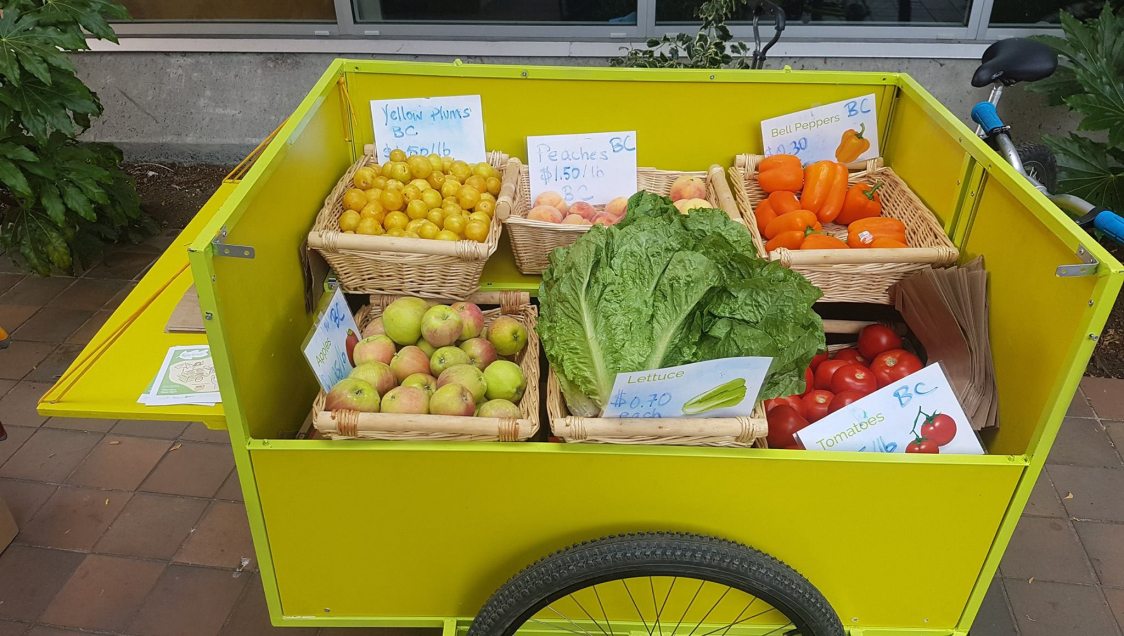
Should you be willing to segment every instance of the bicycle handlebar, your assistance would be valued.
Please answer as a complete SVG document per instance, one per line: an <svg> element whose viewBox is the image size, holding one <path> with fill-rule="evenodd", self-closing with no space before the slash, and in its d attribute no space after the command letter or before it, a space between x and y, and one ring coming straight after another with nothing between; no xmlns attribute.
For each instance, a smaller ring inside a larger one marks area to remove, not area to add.
<svg viewBox="0 0 1124 636"><path fill-rule="evenodd" d="M998 115L994 104L985 101L979 103L974 106L971 112L971 116L973 121L980 125L985 132L994 130L998 128L1003 128L1004 124Z"/></svg>

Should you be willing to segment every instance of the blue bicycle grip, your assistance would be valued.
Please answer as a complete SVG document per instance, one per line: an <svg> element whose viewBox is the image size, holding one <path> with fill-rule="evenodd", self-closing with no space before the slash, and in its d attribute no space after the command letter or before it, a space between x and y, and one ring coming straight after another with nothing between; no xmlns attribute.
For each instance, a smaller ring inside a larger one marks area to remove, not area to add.
<svg viewBox="0 0 1124 636"><path fill-rule="evenodd" d="M980 125L984 131L989 131L1005 126L997 114L995 105L989 102L984 101L977 104L972 108L971 115L973 121Z"/></svg>
<svg viewBox="0 0 1124 636"><path fill-rule="evenodd" d="M1124 219L1111 211L1106 210L1097 214L1094 220L1094 227L1118 242L1124 244Z"/></svg>

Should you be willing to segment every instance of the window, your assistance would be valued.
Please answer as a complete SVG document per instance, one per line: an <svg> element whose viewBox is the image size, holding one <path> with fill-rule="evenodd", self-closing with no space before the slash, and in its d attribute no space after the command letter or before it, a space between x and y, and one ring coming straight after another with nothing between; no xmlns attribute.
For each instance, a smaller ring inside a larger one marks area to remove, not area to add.
<svg viewBox="0 0 1124 636"><path fill-rule="evenodd" d="M994 27L1011 26L1037 26L1049 28L1059 26L1059 10L1063 9L1082 20L1096 17L1100 12L1103 2L1073 2L1069 0L995 0L991 15L990 26ZM1111 0L1111 4L1118 10L1124 5L1124 0Z"/></svg>
<svg viewBox="0 0 1124 636"><path fill-rule="evenodd" d="M396 22L545 23L573 23L615 25L635 25L637 21L637 0L434 0L427 2L412 0L353 0L356 21L361 23Z"/></svg>
<svg viewBox="0 0 1124 636"><path fill-rule="evenodd" d="M967 24L971 0L775 0L778 5L783 7L790 25L845 23L884 24L906 23L921 24ZM703 0L658 0L656 4L656 24L678 24L695 22L694 11ZM745 23L751 21L751 11L749 7L742 7L731 24ZM1006 0L1015 3L1023 0Z"/></svg>
<svg viewBox="0 0 1124 636"><path fill-rule="evenodd" d="M172 2L165 0L120 0L136 21L250 21L273 22L337 22L333 0L179 0Z"/></svg>

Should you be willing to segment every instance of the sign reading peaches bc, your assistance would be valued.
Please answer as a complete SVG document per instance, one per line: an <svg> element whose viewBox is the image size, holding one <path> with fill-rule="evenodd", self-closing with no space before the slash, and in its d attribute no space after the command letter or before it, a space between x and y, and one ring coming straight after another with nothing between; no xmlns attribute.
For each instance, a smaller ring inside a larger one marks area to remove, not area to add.
<svg viewBox="0 0 1124 636"><path fill-rule="evenodd" d="M531 199L535 199L544 192L553 191L559 193L567 204L583 201L592 205L600 205L622 196L627 197L636 192L636 131L527 137Z"/></svg>
<svg viewBox="0 0 1124 636"><path fill-rule="evenodd" d="M471 163L485 161L486 157L481 99L479 95L379 100L371 100L372 119L377 162L386 163L392 150L401 149L408 155L430 155L450 156Z"/></svg>
<svg viewBox="0 0 1124 636"><path fill-rule="evenodd" d="M846 163L879 157L876 99L873 93L762 121L761 125L764 150L764 155L789 154L797 156L804 165L822 160L828 160Z"/></svg>

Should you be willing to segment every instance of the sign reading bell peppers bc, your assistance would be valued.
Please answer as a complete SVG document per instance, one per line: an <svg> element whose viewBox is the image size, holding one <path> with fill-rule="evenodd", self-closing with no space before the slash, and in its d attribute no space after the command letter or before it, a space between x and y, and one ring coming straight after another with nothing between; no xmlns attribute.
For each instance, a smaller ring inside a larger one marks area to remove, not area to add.
<svg viewBox="0 0 1124 636"><path fill-rule="evenodd" d="M796 155L804 165L818 161L827 160L849 163L879 157L876 98L873 93L761 121L764 155L787 154Z"/></svg>

